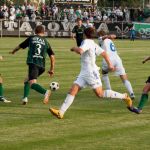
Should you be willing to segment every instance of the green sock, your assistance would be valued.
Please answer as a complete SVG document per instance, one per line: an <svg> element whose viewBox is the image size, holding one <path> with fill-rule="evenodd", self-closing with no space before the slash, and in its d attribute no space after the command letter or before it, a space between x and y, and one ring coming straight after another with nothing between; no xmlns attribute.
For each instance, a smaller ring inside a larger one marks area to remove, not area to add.
<svg viewBox="0 0 150 150"><path fill-rule="evenodd" d="M40 93L44 95L46 92L46 91L43 87L36 83L33 83L31 86L31 88Z"/></svg>
<svg viewBox="0 0 150 150"><path fill-rule="evenodd" d="M30 85L29 82L24 82L24 98L29 96L30 89Z"/></svg>
<svg viewBox="0 0 150 150"><path fill-rule="evenodd" d="M4 96L3 95L3 86L1 82L0 84L0 97Z"/></svg>
<svg viewBox="0 0 150 150"><path fill-rule="evenodd" d="M138 105L138 108L141 109L143 108L145 104L148 100L148 94L142 94L140 101Z"/></svg>

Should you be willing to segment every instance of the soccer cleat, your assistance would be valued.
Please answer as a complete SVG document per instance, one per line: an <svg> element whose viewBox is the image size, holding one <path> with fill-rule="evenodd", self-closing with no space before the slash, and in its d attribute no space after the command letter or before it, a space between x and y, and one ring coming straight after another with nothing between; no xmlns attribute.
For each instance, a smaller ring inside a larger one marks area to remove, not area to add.
<svg viewBox="0 0 150 150"><path fill-rule="evenodd" d="M130 97L133 101L135 98L135 97L134 93L132 93L131 92Z"/></svg>
<svg viewBox="0 0 150 150"><path fill-rule="evenodd" d="M26 105L28 102L28 98L26 97L22 99L22 105Z"/></svg>
<svg viewBox="0 0 150 150"><path fill-rule="evenodd" d="M140 114L142 111L143 110L135 107L127 107L129 111L133 112L137 114Z"/></svg>
<svg viewBox="0 0 150 150"><path fill-rule="evenodd" d="M5 103L11 103L11 101L6 99L7 98L1 97L0 96L0 101L4 102Z"/></svg>
<svg viewBox="0 0 150 150"><path fill-rule="evenodd" d="M55 116L59 119L63 119L63 115L60 113L58 109L50 108L49 107L49 111Z"/></svg>
<svg viewBox="0 0 150 150"><path fill-rule="evenodd" d="M130 97L125 93L125 98L123 99L127 105L127 107L132 107L132 101Z"/></svg>
<svg viewBox="0 0 150 150"><path fill-rule="evenodd" d="M51 91L49 90L47 90L44 96L43 104L44 102L44 104L48 104L50 95L51 95Z"/></svg>

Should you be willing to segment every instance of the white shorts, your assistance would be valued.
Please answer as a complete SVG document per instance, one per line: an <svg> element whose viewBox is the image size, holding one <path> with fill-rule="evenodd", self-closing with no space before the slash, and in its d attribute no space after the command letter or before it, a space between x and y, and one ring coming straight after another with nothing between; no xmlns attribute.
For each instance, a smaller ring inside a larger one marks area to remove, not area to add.
<svg viewBox="0 0 150 150"><path fill-rule="evenodd" d="M111 59L111 61L113 65L116 69L115 73L117 76L124 75L126 74L125 70L123 66L122 61L120 58L114 58L116 59ZM105 72L109 72L109 70L107 69L109 69L107 64L105 60L103 60L102 63L102 70L107 71Z"/></svg>
<svg viewBox="0 0 150 150"><path fill-rule="evenodd" d="M102 81L101 83L100 75L98 71L92 71L94 72L86 73L87 74L80 73L76 80L75 79L74 83L79 85L81 88L86 88L84 87L89 86L93 89L95 89L102 86Z"/></svg>

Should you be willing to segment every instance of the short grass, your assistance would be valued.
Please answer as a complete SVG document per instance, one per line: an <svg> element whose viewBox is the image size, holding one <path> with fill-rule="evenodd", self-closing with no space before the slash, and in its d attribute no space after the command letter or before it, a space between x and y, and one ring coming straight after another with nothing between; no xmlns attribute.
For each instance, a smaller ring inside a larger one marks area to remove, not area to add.
<svg viewBox="0 0 150 150"><path fill-rule="evenodd" d="M88 88L81 91L77 96L73 104L68 111L67 111L63 120L58 120L49 113L48 108L51 106L59 107L62 103L69 89L79 72L80 68L80 56L73 53L68 50L73 46L75 46L75 41L68 39L48 39L56 55L56 61L55 76L51 80L46 72L39 78L38 82L46 88L49 88L49 83L52 81L56 81L60 83L60 89L57 91L52 93L51 100L49 105L43 105L42 102L43 96L31 90L28 105L22 107L20 99L22 98L23 90L23 81L27 74L26 58L27 50L21 50L13 56L8 53L25 38L2 38L0 41L0 55L4 55L4 60L0 64L0 72L4 78L5 96L13 102L10 104L0 103L0 150L135 150L150 150L150 102L145 106L142 115L137 115L129 112L123 102L119 100L99 99L95 96L91 89ZM141 62L145 57L150 55L149 41L139 40L133 42L126 40L116 40L115 43L118 49L118 52L121 56L129 78L133 86L136 95L136 99L134 102L134 106L138 103L145 81L149 75L149 62L143 65ZM124 93L126 90L118 77L116 77L110 73L111 83L114 90ZM101 58L98 59L96 64L101 65ZM49 67L49 61L47 57L47 71Z"/></svg>

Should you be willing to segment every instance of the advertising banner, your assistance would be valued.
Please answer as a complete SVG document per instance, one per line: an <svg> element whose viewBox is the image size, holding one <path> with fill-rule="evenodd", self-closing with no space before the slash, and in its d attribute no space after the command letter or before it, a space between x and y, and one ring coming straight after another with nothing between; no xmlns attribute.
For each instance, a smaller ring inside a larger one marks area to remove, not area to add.
<svg viewBox="0 0 150 150"><path fill-rule="evenodd" d="M34 30L35 26L39 25L43 25L45 28L45 35L48 37L70 37L73 27L77 24L73 22L54 21L49 21L45 20L33 22L31 21L27 22L19 21L14 21L2 20L4 21L0 21L0 31L1 37L4 36L19 36L17 37L24 36L28 36L32 34L34 34ZM102 30L106 31L108 33L116 34L118 38L129 38L130 31L129 33L130 25L126 22L113 22L115 23L109 22L94 22L93 24L97 31ZM150 24L141 24L135 23L134 25L137 32L136 37L139 38L150 38Z"/></svg>

